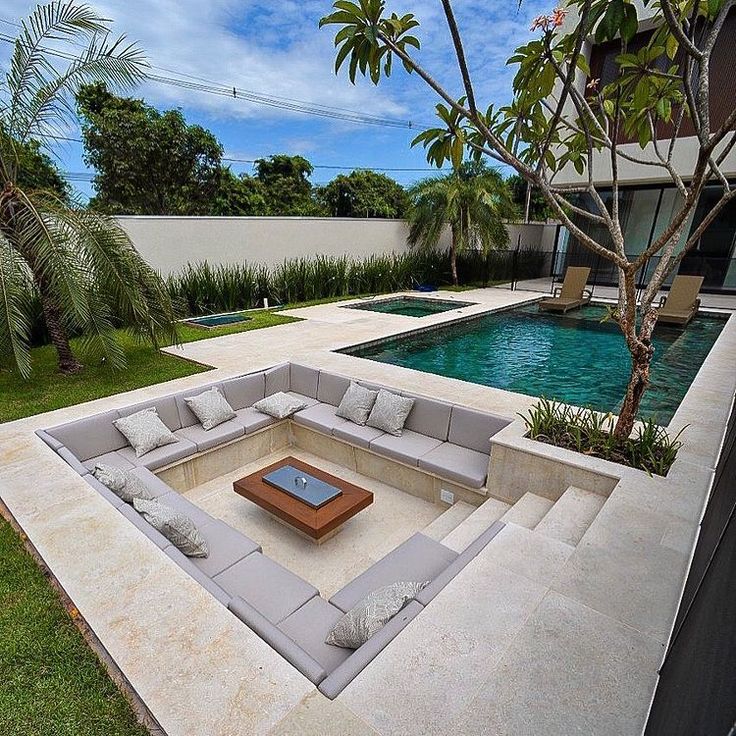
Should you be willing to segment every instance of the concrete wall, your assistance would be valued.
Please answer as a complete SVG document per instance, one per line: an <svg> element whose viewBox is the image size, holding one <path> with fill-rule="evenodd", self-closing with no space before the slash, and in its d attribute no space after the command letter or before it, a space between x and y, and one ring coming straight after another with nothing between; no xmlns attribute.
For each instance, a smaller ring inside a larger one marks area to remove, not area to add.
<svg viewBox="0 0 736 736"><path fill-rule="evenodd" d="M273 266L288 258L313 255L365 257L375 254L402 253L408 250L406 221L400 220L341 218L260 217L181 217L121 216L117 220L130 236L143 257L164 276L180 270L187 264L207 260L211 265L238 264L245 261ZM522 245L543 247L553 240L555 225L509 225L511 246L515 246L520 232ZM446 248L450 241L448 231L439 244Z"/></svg>

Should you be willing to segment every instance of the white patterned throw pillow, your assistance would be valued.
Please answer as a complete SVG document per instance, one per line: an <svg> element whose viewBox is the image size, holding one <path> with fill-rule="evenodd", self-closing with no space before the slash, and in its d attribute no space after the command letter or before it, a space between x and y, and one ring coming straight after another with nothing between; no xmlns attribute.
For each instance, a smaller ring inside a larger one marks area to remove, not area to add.
<svg viewBox="0 0 736 736"><path fill-rule="evenodd" d="M335 413L339 417L345 418L356 424L363 426L367 421L378 395L378 392L366 388L355 382L351 382L342 399Z"/></svg>
<svg viewBox="0 0 736 736"><path fill-rule="evenodd" d="M219 425L237 416L230 405L217 387L213 387L208 390L198 395L190 397L185 397L184 401L200 422L205 431L210 430Z"/></svg>
<svg viewBox="0 0 736 736"><path fill-rule="evenodd" d="M142 480L132 473L117 467L105 464L96 464L92 473L95 478L114 493L122 500L127 503L132 504L135 498L139 498L151 501L153 497Z"/></svg>
<svg viewBox="0 0 736 736"><path fill-rule="evenodd" d="M283 392L277 392L256 402L252 407L256 410L269 415L277 419L283 419L288 417L297 411L306 408L307 404L302 400Z"/></svg>
<svg viewBox="0 0 736 736"><path fill-rule="evenodd" d="M192 520L188 517L155 500L147 500L135 498L133 502L134 509L141 514L145 520L165 537L184 554L190 557L207 557L209 553L208 545Z"/></svg>
<svg viewBox="0 0 736 736"><path fill-rule="evenodd" d="M140 457L148 452L161 446L175 443L179 440L168 428L159 417L155 407L150 407L130 415L113 421L114 425L126 438L135 451L136 457Z"/></svg>
<svg viewBox="0 0 736 736"><path fill-rule="evenodd" d="M357 649L376 633L426 586L429 582L411 582L406 581L390 584L371 593L347 613L339 619L325 640L326 644L347 648Z"/></svg>
<svg viewBox="0 0 736 736"><path fill-rule="evenodd" d="M414 400L385 390L380 389L367 421L367 425L384 431L395 436L401 436L404 425L414 404Z"/></svg>

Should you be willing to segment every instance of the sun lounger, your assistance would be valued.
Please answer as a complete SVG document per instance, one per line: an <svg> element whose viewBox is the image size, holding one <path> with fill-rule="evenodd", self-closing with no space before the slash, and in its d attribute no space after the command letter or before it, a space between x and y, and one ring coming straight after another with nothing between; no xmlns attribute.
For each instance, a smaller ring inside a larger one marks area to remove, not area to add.
<svg viewBox="0 0 736 736"><path fill-rule="evenodd" d="M685 275L678 275L674 279L668 294L660 298L658 321L665 323L686 326L697 313L700 305L699 292L704 280L703 276Z"/></svg>
<svg viewBox="0 0 736 736"><path fill-rule="evenodd" d="M592 296L591 292L585 288L590 272L590 267L567 267L562 287L556 287L551 298L539 301L539 310L565 313L570 310L577 308L589 302Z"/></svg>

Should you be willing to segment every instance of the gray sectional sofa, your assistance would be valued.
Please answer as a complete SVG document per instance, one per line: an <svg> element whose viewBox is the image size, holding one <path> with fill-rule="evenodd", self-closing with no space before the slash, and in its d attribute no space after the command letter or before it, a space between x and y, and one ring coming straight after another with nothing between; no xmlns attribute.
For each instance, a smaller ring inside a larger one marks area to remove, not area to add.
<svg viewBox="0 0 736 736"><path fill-rule="evenodd" d="M273 426L278 421L251 408L254 402L281 390L300 397L308 405L288 421L475 489L485 486L491 436L510 422L503 418L408 393L416 401L401 438L336 417L335 410L349 384L350 378L292 363L86 418L38 432L40 437L138 529L212 595L320 688L325 695L333 699L437 594L504 526L496 521L460 554L418 532L326 601L312 585L264 555L258 543L211 516L166 484L154 472ZM136 512L90 474L96 463L106 463L132 471L160 502L191 517L206 540L210 551L207 558L187 558ZM354 651L326 645L323 640L339 618L372 591L399 580L429 581L420 594L364 645ZM154 405L161 419L178 438L177 443L161 447L138 458L112 420ZM183 399L200 393L213 385L218 386L236 413L236 418L205 432Z"/></svg>

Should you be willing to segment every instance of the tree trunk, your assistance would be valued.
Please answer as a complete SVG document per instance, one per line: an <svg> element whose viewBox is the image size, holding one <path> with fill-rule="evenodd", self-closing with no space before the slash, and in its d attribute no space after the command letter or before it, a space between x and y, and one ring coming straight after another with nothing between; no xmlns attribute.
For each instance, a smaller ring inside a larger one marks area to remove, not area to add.
<svg viewBox="0 0 736 736"><path fill-rule="evenodd" d="M83 366L76 358L72 352L67 332L64 326L60 312L49 296L39 289L41 293L41 299L46 326L52 343L57 351L59 369L62 374L76 374L82 370Z"/></svg>
<svg viewBox="0 0 736 736"><path fill-rule="evenodd" d="M457 245L458 237L454 226L452 230L451 242L449 251L450 257L451 272L453 281L453 285L457 287L459 283L457 271Z"/></svg>

